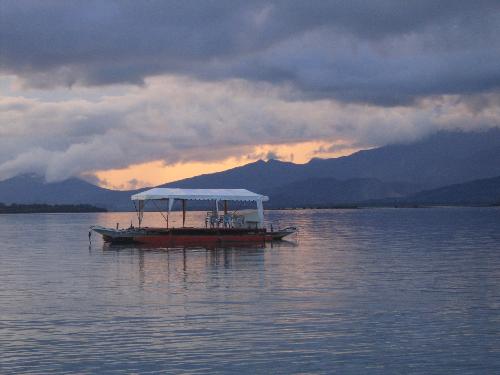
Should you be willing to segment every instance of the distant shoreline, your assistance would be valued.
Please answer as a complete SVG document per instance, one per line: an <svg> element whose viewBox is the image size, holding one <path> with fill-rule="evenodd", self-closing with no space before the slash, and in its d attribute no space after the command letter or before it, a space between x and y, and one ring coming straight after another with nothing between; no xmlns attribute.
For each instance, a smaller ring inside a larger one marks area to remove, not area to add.
<svg viewBox="0 0 500 375"><path fill-rule="evenodd" d="M386 208L402 209L407 208L439 208L452 207L463 208L467 207L472 208L500 207L500 202L495 204L420 204L396 205L398 204L390 205L391 204L384 205L357 205L335 206L319 206L299 207L295 208L291 207L285 208L266 208L266 210L298 210L315 209L319 210L324 209L363 209Z"/></svg>
<svg viewBox="0 0 500 375"><path fill-rule="evenodd" d="M15 204L7 205L0 203L0 214L18 214L41 213L82 213L105 212L109 211L105 209L87 204L79 204L75 205L69 204L60 205L38 204Z"/></svg>

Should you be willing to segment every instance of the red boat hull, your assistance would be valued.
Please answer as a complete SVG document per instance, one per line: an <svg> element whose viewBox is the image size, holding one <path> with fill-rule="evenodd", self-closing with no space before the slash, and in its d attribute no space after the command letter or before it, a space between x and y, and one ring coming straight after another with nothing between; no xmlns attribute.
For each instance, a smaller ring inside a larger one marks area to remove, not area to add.
<svg viewBox="0 0 500 375"><path fill-rule="evenodd" d="M290 228L280 231L269 232L265 229L248 229L226 228L173 228L169 229L161 228L141 228L115 229L100 227L95 227L91 228L102 235L105 242L114 243L132 243L145 244L153 246L177 246L202 245L214 245L238 243L260 243L272 240L279 240L286 236L295 232L296 228Z"/></svg>

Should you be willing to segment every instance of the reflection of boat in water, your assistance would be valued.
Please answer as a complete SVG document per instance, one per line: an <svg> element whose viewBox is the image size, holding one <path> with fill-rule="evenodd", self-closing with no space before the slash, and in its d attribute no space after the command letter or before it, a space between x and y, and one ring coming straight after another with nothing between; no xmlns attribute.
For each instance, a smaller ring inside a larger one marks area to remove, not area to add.
<svg viewBox="0 0 500 375"><path fill-rule="evenodd" d="M249 251L267 248L294 248L298 246L297 241L292 241L285 239L277 241L240 242L200 243L177 245L166 242L168 243L158 246L145 243L123 242L103 242L103 250L108 251L121 251L125 250L136 251L166 251L170 252L175 251L215 251L213 252L230 250L233 251L237 251L241 250L246 252Z"/></svg>
<svg viewBox="0 0 500 375"><path fill-rule="evenodd" d="M188 189L154 188L132 196L138 218L139 226L122 229L107 228L100 226L92 226L91 230L101 234L105 242L114 243L132 243L147 244L155 246L187 246L199 244L217 245L237 243L251 243L280 240L298 230L294 227L275 230L271 227L271 231L264 227L264 217L263 202L268 200L268 197L242 189ZM185 227L186 205L187 200L204 201L215 201L215 209L207 214L205 221L205 227ZM161 213L167 223L165 228L142 227L144 208L148 201L168 201L168 209L165 215ZM182 202L183 221L182 228L168 228L168 216L176 199ZM237 213L228 213L228 205L230 201L251 202L257 203L257 210L245 210ZM223 214L219 210L219 205L222 201L223 205Z"/></svg>

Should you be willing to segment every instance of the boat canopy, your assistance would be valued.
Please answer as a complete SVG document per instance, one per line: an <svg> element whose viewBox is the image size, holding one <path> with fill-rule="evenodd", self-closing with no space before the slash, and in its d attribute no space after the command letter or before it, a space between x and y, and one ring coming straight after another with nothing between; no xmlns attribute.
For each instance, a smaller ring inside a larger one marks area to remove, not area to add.
<svg viewBox="0 0 500 375"><path fill-rule="evenodd" d="M136 194L131 197L132 200L161 200L168 199L191 200L207 200L230 201L244 201L261 202L270 200L267 196L262 195L251 192L245 189L191 189L169 188L155 188Z"/></svg>
<svg viewBox="0 0 500 375"><path fill-rule="evenodd" d="M141 226L145 202L149 200L168 200L168 208L166 220L168 225L168 214L172 209L175 200L182 200L183 222L183 227L185 220L185 202L188 200L210 200L216 202L217 215L219 210L218 206L220 201L226 202L229 201L238 201L255 202L257 206L257 211L259 220L258 227L263 227L264 222L263 207L263 202L270 200L267 196L254 193L245 189L192 189L170 188L153 188L131 196L132 201L138 201L138 207L136 207L139 220L139 226Z"/></svg>

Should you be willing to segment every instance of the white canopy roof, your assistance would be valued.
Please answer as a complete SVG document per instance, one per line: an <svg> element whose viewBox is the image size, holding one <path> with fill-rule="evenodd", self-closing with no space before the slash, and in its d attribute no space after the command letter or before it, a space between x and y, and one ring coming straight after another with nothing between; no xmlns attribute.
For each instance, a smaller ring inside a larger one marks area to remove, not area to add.
<svg viewBox="0 0 500 375"><path fill-rule="evenodd" d="M248 201L261 202L270 200L267 196L262 195L251 192L245 189L191 189L169 188L155 188L136 194L131 197L132 200L149 200L172 199L201 200L216 200L239 201Z"/></svg>

